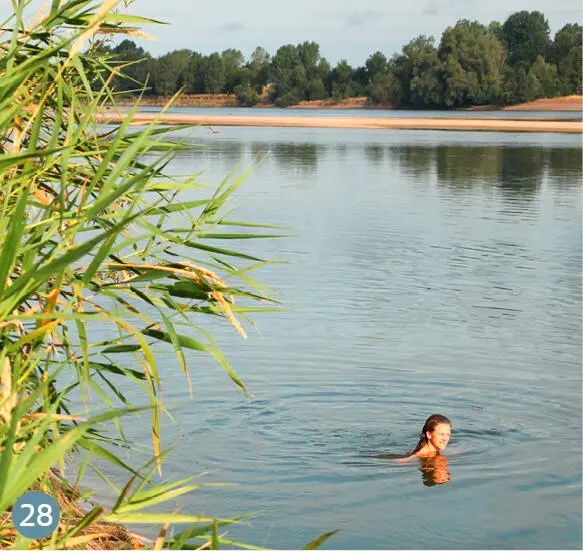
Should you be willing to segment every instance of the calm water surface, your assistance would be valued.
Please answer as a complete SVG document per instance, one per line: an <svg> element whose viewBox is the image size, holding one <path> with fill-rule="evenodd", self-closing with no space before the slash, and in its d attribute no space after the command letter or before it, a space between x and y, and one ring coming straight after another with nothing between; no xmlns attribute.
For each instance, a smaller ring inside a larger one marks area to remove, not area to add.
<svg viewBox="0 0 583 555"><path fill-rule="evenodd" d="M218 184L239 161L245 165L261 152L270 154L238 193L237 219L276 223L293 228L293 237L241 245L249 252L290 262L259 271L258 277L279 291L288 312L255 316L261 335L250 329L246 342L227 326L208 324L255 398L247 403L222 371L205 358L189 355L195 395L191 398L178 365L170 355L164 367L164 397L179 424L164 424L166 446L180 442L166 467L167 480L208 470L208 481L235 482L235 486L196 492L184 498L184 510L226 517L261 510L251 525L232 527L229 538L272 547L297 548L325 531L343 529L325 545L330 548L580 548L582 507L581 380L581 138L567 135L305 129L221 128L217 135L201 129L193 140L210 148L179 154L170 170L179 175L204 170L203 182ZM436 411L453 420L452 442L446 451L449 482L426 487L445 471L421 471L419 463L403 464L376 455L404 452L413 446L425 418ZM150 428L146 417L134 436L145 441Z"/></svg>
<svg viewBox="0 0 583 555"><path fill-rule="evenodd" d="M221 115L254 116L304 116L327 117L375 117L398 118L479 118L534 119L552 119L559 120L572 119L580 121L582 116L581 111L564 110L552 111L531 111L493 110L489 111L435 110L396 110L374 109L305 109L292 107L283 109L279 108L249 108L245 107L227 108L183 107L172 107L166 110L170 113ZM139 111L152 112L159 112L161 108L154 106L142 106Z"/></svg>

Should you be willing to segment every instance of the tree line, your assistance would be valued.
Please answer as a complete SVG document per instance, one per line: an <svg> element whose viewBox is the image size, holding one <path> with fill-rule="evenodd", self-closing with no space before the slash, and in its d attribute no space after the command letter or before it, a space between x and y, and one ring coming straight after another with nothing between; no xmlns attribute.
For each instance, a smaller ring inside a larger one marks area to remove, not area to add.
<svg viewBox="0 0 583 555"><path fill-rule="evenodd" d="M282 45L272 57L263 47L257 47L248 61L240 50L232 48L206 55L187 49L175 50L155 58L130 39L115 46L103 44L98 49L109 54L112 66L122 66L121 73L113 77L115 90L131 94L147 83L146 95L169 96L180 90L189 94L234 93L241 104L251 106L260 102L274 103L278 106L291 106L303 100L341 99L365 95L370 102L410 108L451 108L494 104L505 105L562 95L582 94L582 26L575 23L566 24L551 39L548 21L540 11L519 11L511 15L502 23L495 21L487 25L463 19L443 32L438 45L432 37L420 34L389 59L381 52L372 53L362 66L354 67L342 59L334 67L321 55L318 43L307 41L297 45Z"/></svg>

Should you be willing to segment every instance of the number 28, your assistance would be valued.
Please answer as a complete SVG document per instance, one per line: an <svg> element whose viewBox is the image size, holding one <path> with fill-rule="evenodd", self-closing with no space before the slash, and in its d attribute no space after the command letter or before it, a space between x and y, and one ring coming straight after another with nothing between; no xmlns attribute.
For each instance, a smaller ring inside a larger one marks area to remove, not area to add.
<svg viewBox="0 0 583 555"><path fill-rule="evenodd" d="M36 518L36 524L30 521L34 516L35 510L35 506L30 504L22 504L21 508L25 509L29 509L29 513L27 517L20 523L20 526L27 527L33 527L37 525L43 527L48 527L53 523L52 510L51 506L47 504L40 504L38 507L38 514Z"/></svg>

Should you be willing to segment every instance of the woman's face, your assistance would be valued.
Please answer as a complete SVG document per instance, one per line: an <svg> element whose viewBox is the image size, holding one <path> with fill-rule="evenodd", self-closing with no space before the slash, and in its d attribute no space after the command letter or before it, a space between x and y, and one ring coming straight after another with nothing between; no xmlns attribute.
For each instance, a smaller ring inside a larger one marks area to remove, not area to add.
<svg viewBox="0 0 583 555"><path fill-rule="evenodd" d="M429 441L437 450L441 450L445 448L450 440L451 430L451 426L445 423L441 423L436 426L432 432L427 432L427 436Z"/></svg>

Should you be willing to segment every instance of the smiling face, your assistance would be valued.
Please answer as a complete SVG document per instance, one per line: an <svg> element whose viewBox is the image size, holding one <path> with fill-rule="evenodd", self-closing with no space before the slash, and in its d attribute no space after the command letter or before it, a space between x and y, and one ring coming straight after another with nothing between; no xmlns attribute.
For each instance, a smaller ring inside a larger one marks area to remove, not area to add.
<svg viewBox="0 0 583 555"><path fill-rule="evenodd" d="M447 445L450 439L451 432L451 428L450 424L440 423L435 426L434 430L430 432L426 432L429 443L438 451L444 449Z"/></svg>

